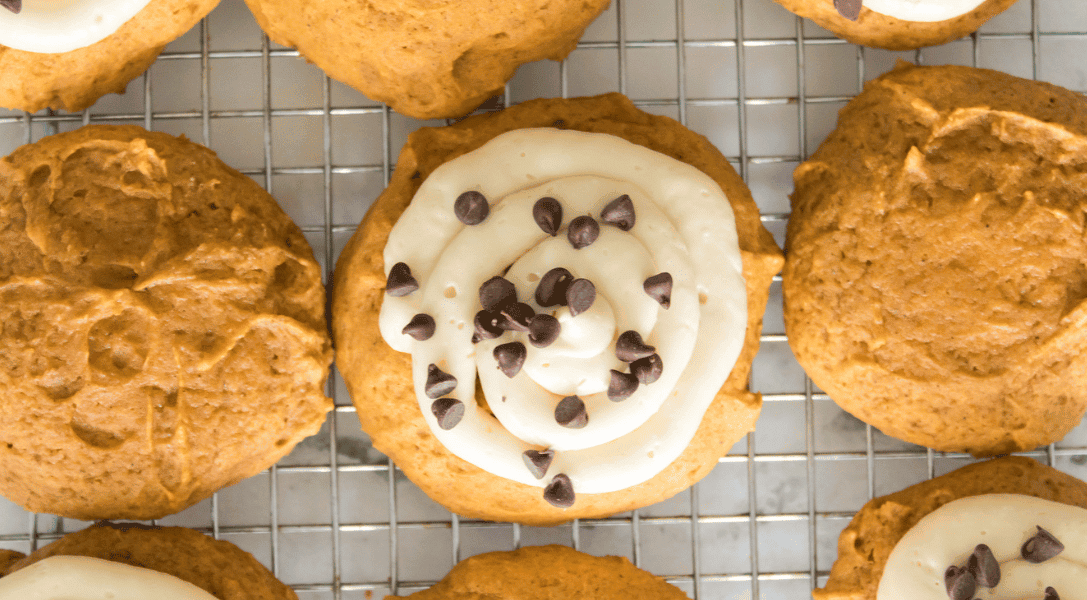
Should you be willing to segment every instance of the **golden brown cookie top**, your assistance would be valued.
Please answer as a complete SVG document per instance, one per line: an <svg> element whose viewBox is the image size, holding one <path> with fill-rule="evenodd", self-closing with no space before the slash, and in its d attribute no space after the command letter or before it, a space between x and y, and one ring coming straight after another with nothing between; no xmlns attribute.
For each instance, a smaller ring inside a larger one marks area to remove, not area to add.
<svg viewBox="0 0 1087 600"><path fill-rule="evenodd" d="M185 140L135 127L90 126L22 147L0 163L0 323L0 397L5 415L0 433L0 491L31 508L80 517L156 517L175 512L221 487L262 469L319 426L330 404L321 391L331 356L324 318L324 296L319 269L301 232L255 182L222 164L211 151ZM66 479L80 482L75 492Z"/></svg>
<svg viewBox="0 0 1087 600"><path fill-rule="evenodd" d="M786 268L787 328L814 379L837 400L849 402L851 382L868 379L850 368L885 371L913 385L942 382L965 389L973 384L978 397L1002 395L984 386L1021 386L1034 375L1040 351L1056 359L1067 333L1077 335L1080 305L1087 294L1086 243L1083 238L1087 188L1087 100L1067 90L990 71L960 67L917 67L902 65L872 83L840 113L839 127L795 174L794 212L789 225L789 259ZM945 447L987 454L1034 447L1044 439L1003 440L1000 428L1014 429L1015 416L1006 416L966 446ZM871 411L887 409L876 399L868 399ZM1025 413L1035 408L1009 406L1004 410ZM906 438L931 446L936 441ZM923 396L906 390L901 396Z"/></svg>
<svg viewBox="0 0 1087 600"><path fill-rule="evenodd" d="M6 575L47 558L55 556L85 556L158 571L178 578L201 588L220 600L297 600L296 593L277 579L249 553L228 542L217 540L189 529L178 527L153 527L132 523L99 522L89 528L67 535L2 569L0 576Z"/></svg>
<svg viewBox="0 0 1087 600"><path fill-rule="evenodd" d="M585 554L564 546L550 545L529 547L510 552L493 552L475 556L458 563L444 579L434 586L406 597L415 600L554 600L578 598L601 600L624 600L630 598L650 600L682 600L688 598L683 592L659 578L634 566L627 558L614 556L598 557Z"/></svg>

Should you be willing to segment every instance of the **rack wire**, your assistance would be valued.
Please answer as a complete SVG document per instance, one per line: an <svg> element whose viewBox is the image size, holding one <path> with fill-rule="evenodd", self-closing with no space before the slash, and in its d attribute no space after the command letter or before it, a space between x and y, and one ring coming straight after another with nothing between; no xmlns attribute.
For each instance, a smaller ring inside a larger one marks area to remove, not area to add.
<svg viewBox="0 0 1087 600"><path fill-rule="evenodd" d="M190 526L248 549L306 600L379 598L388 593L405 594L431 585L459 560L481 552L556 542L595 554L618 554L677 585L695 599L805 598L826 579L840 531L865 501L964 465L971 457L935 452L894 440L844 413L806 378L790 353L782 324L780 278L776 277L750 385L766 400L758 430L736 445L705 480L672 500L629 513L544 529L458 518L429 500L368 442L337 372L327 386L337 405L319 434L305 441L276 466L160 523ZM674 117L719 145L752 189L766 225L782 244L793 170L834 126L835 113L869 80L889 69L898 58L929 64L968 64L1050 81L1083 93L1087 88L1087 4L1077 0L1023 0L970 37L936 48L900 54L852 46L766 0L613 0L566 61L525 65L488 110L540 96L572 96L611 91L627 93L641 109ZM406 118L336 82L262 35L241 0L225 0L187 36L173 43L145 75L131 83L125 96L108 96L81 114L0 112L0 151L90 123L134 123L201 141L270 191L303 229L330 281L335 258L388 178L407 132L427 124ZM0 547L28 552L88 523L29 512L0 499ZM1061 442L1027 454L1081 478L1087 478L1087 426L1080 425Z"/></svg>

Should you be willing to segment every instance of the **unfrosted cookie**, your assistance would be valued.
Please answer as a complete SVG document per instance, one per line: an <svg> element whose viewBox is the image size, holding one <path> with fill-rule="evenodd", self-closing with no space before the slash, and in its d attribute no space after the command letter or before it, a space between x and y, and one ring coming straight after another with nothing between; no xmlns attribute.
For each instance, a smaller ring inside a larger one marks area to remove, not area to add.
<svg viewBox="0 0 1087 600"><path fill-rule="evenodd" d="M907 50L942 44L970 34L991 18L1009 8L1017 0L862 0L836 0L774 0L779 4L797 15L810 19L840 37L853 43L892 50Z"/></svg>
<svg viewBox="0 0 1087 600"><path fill-rule="evenodd" d="M506 600L549 600L561 598L591 598L597 600L624 600L630 598L649 600L683 600L688 598L682 591L659 578L634 566L627 558L615 556L598 557L579 552L564 546L550 545L527 547L509 552L493 552L475 556L458 563L442 581L430 588L404 597L414 600L456 600L499 598Z"/></svg>
<svg viewBox="0 0 1087 600"><path fill-rule="evenodd" d="M608 6L608 0L534 0L513 3L496 0L382 0L362 3L346 0L301 3L278 0L246 0L260 25L273 41L294 48L333 78L354 87L371 98L387 103L397 112L420 119L460 117L472 111L485 100L499 93L520 64L543 59L562 60L573 50L587 25Z"/></svg>
<svg viewBox="0 0 1087 600"><path fill-rule="evenodd" d="M794 353L813 381L845 410L894 437L939 450L995 455L1032 448L1058 440L1078 423L1087 405L1087 357L1080 351L1087 340L1084 217L1087 198L1087 99L1068 90L995 72L964 67L919 67L903 64L873 82L840 112L838 127L811 158L796 170L783 283L786 329Z"/></svg>
<svg viewBox="0 0 1087 600"><path fill-rule="evenodd" d="M30 510L81 518L158 518L178 511L274 463L302 439L318 431L332 405L323 390L332 354L326 328L320 270L301 231L254 181L223 164L210 150L183 139L130 126L89 126L21 147L0 162L0 385L0 493Z"/></svg>
<svg viewBox="0 0 1087 600"><path fill-rule="evenodd" d="M896 545L924 518L955 501L963 499L995 501L993 512L985 515L964 514L958 521L976 517L984 522L980 530L967 540L965 554L969 555L979 540L993 544L991 550L998 555L1017 554L1021 544L1038 533L1033 520L1028 523L1010 549L985 537L996 537L1003 520L997 513L1002 502L1017 503L1023 499L1009 496L981 497L994 494L1024 496L1087 509L1087 483L1025 457L1005 457L967 466L942 476L917 484L899 492L871 500L860 510L839 537L838 554L825 587L814 591L815 600L875 600L886 565ZM1066 539L1070 546L1069 555L1084 552L1075 539ZM948 596L939 581L935 588L944 598ZM1031 520L1030 511L1012 510ZM942 543L937 532L928 539ZM1009 568L1004 566L1004 578L1009 579ZM923 559L916 558L911 562L927 564ZM1012 597L1036 597L1016 594Z"/></svg>
<svg viewBox="0 0 1087 600"><path fill-rule="evenodd" d="M333 310L338 362L366 433L424 492L456 513L484 519L542 524L613 514L669 498L705 476L736 441L753 429L762 400L745 389L770 282L783 260L745 186L724 157L705 139L672 120L638 111L624 96L614 94L590 98L533 101L496 113L413 133L401 153L389 186L375 203L338 261ZM673 362L672 333L693 334L694 324L650 327L701 310L701 325L725 337ZM723 248L697 264L705 289L682 267L665 283L657 273L659 252L702 251L707 245ZM454 255L432 274L426 257L469 221L479 225L451 246L477 248L465 256ZM683 240L645 243L642 235L668 233L673 226L693 235ZM498 296L477 301L479 283L493 275ZM432 297L439 312L412 317L414 303ZM461 246L476 230L487 235L479 246ZM579 446L580 434L613 440ZM406 223L391 251L389 230ZM475 366L464 362L466 356L480 359L478 392ZM479 301L496 321L480 322ZM510 195L483 197L501 188L521 190ZM531 266L550 257L565 267ZM521 302L510 304L509 290L518 286ZM726 289L716 288L718 276L736 285ZM679 212L693 210L698 217L675 219ZM644 331L625 331L624 318ZM469 280L445 285L444 276ZM611 172L596 159L614 160Z"/></svg>
<svg viewBox="0 0 1087 600"><path fill-rule="evenodd" d="M161 573L194 585L218 600L296 600L297 596L291 589L279 581L249 553L226 541L219 541L189 529L178 527L152 527L131 523L100 522L86 529L69 534L0 569L0 589L13 582L3 579L37 564L37 575L45 582L62 580L71 585L72 579L61 576L74 565L77 569L98 567L97 561L54 561L58 557L85 557L141 568L137 570L110 570L106 584L117 584L109 578L140 578L144 569ZM91 595L96 577L89 577L78 583L78 590ZM154 598L162 598L164 592L160 586ZM163 586L162 582L154 580L149 584Z"/></svg>
<svg viewBox="0 0 1087 600"><path fill-rule="evenodd" d="M0 8L0 98L0 107L35 112L45 107L72 112L83 110L107 93L123 93L128 83L147 69L166 45L189 30L218 4L218 0L124 0L109 2L93 0L76 0L58 14L49 9L46 0L7 0ZM4 46L5 39L20 30L26 30L28 19L34 19L35 26L53 30L51 41L38 43L21 39L6 42L13 47ZM126 10L139 10L99 41L89 42L99 36L92 33L100 27L96 23L113 21L113 16ZM49 13L66 15L85 14L85 19L63 24L38 16ZM84 39L90 44L71 49L55 50L50 48L70 46L69 40ZM13 13L9 6L21 6L20 13Z"/></svg>

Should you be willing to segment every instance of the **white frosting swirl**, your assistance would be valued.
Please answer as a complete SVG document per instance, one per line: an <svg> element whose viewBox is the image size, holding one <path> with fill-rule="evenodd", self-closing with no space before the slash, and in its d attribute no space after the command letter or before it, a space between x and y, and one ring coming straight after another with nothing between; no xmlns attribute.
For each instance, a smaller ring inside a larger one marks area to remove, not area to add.
<svg viewBox="0 0 1087 600"><path fill-rule="evenodd" d="M1087 600L1087 509L1023 495L991 494L964 498L950 502L922 518L896 545L888 559L877 591L877 600L948 600L944 579L945 570L952 565L963 567L977 544L987 544L1000 565L1001 577L998 585L991 589L978 586L975 597L980 600L1042 600L1046 587L1054 587L1062 600ZM1029 563L1021 558L1021 545L1037 533L1038 525L1049 532L1066 547L1060 554L1039 564Z"/></svg>
<svg viewBox="0 0 1087 600"><path fill-rule="evenodd" d="M863 0L863 6L875 12L901 20L919 22L937 22L955 18L974 10L987 0Z"/></svg>
<svg viewBox="0 0 1087 600"><path fill-rule="evenodd" d="M734 216L725 194L712 179L694 167L613 136L551 129L522 129L500 135L481 148L440 166L427 178L391 232L384 254L386 275L396 262L408 264L421 289L402 297L385 296L380 317L381 334L394 349L412 353L414 382L420 407L434 434L452 453L493 474L525 484L545 487L555 474L566 473L578 493L601 493L624 489L649 479L677 458L691 441L707 408L727 378L742 348L746 327L746 295ZM534 348L523 333L506 333L497 339L471 344L480 285L510 266L505 277L516 286L518 300L560 320L559 339L545 348ZM655 348L664 365L660 380L640 386L627 400L613 403L606 395L611 370L628 370L615 356L616 337L631 329ZM588 311L573 317L566 307L543 309L533 298L540 277L557 266L594 283L598 296ZM604 205L625 193L635 205L636 225L627 232L602 223L598 240L576 251L567 239L566 225L580 214L599 218ZM430 363L457 378L457 388L448 395L465 403L465 417L451 430L440 429L424 390ZM465 226L454 216L453 204L461 192L479 190L490 202L490 215L479 225ZM556 198L563 207L563 227L555 238L542 231L532 216L533 204L542 197ZM492 349L509 341L521 341L528 351L524 367L511 379L498 370ZM555 420L555 407L564 396L577 394L585 403L589 423L581 429L562 427ZM644 280L663 271L673 275L670 308L664 309L642 289ZM553 449L555 456L545 478L537 480L523 463L523 451ZM418 312L432 316L438 325L432 338L418 342L401 331ZM492 415L474 401L476 369Z"/></svg>
<svg viewBox="0 0 1087 600"><path fill-rule="evenodd" d="M0 600L144 600L152 597L158 600L216 600L214 596L194 585L165 573L106 560L82 556L52 556L0 578Z"/></svg>
<svg viewBox="0 0 1087 600"><path fill-rule="evenodd" d="M0 7L0 45L24 51L42 53L63 53L91 45L111 35L146 6L150 0L22 0L22 8L18 15Z"/></svg>

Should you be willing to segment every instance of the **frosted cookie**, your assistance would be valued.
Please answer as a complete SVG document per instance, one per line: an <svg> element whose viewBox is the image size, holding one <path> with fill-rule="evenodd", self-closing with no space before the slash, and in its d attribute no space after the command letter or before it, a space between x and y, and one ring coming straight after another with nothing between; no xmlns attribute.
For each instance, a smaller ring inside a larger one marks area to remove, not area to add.
<svg viewBox="0 0 1087 600"><path fill-rule="evenodd" d="M1006 457L968 466L867 503L842 533L838 545L838 556L825 587L814 591L815 600L961 600L999 598L1031 598L1054 600L1081 600L1087 597L1083 582L1087 576L1087 483L1024 457Z"/></svg>
<svg viewBox="0 0 1087 600"><path fill-rule="evenodd" d="M181 510L221 489L268 467L320 427L332 406L323 389L332 355L324 318L324 294L319 268L301 231L254 181L223 164L210 150L183 139L133 126L89 126L21 147L0 162L0 389L0 493L29 510L79 518L158 518Z"/></svg>
<svg viewBox="0 0 1087 600"><path fill-rule="evenodd" d="M745 186L724 158L708 141L670 119L642 113L619 94L591 98L532 101L489 116L472 117L450 127L423 129L410 135L388 189L379 197L338 261L333 312L339 362L365 432L422 490L454 512L471 517L536 524L612 514L667 499L702 478L740 437L753 429L762 398L745 390L770 281L783 260Z"/></svg>
<svg viewBox="0 0 1087 600"><path fill-rule="evenodd" d="M189 30L218 4L218 0L77 0L61 3L51 0L3 0L0 6L0 107L34 112L46 107L73 112L83 110L107 93L122 93L129 82L147 69L166 45Z"/></svg>
<svg viewBox="0 0 1087 600"><path fill-rule="evenodd" d="M1087 405L1087 359L1080 350L1087 341L1087 278L1083 215L1087 202L1087 99L1068 90L995 72L964 67L916 67L904 64L874 81L840 112L838 128L795 173L783 284L786 332L796 357L816 384L845 410L894 437L943 451L965 451L981 457L1025 450L1058 440L1078 423Z"/></svg>
<svg viewBox="0 0 1087 600"><path fill-rule="evenodd" d="M1017 0L774 0L779 4L797 15L810 19L839 37L857 44L893 50L907 50L942 44L970 34L991 18L1009 8Z"/></svg>
<svg viewBox="0 0 1087 600"><path fill-rule="evenodd" d="M86 529L68 535L4 567L0 574L0 600L16 600L62 598L66 600L98 600L102 598L129 600L152 598L159 600L297 600L296 594L277 579L250 554L228 542L216 540L191 530L178 527L150 527L137 524L100 522Z"/></svg>
<svg viewBox="0 0 1087 600"><path fill-rule="evenodd" d="M597 600L624 600L630 598L649 600L684 600L688 597L681 591L659 578L634 566L627 558L614 556L600 557L585 554L564 546L551 545L528 547L509 552L493 552L475 556L458 563L442 581L430 588L404 597L414 600L451 600L469 598L500 598L504 600L549 600L555 598L591 598Z"/></svg>
<svg viewBox="0 0 1087 600"><path fill-rule="evenodd" d="M606 8L609 0L531 0L513 3L496 0L380 0L362 3L346 0L300 3L281 0L245 0L263 29L274 42L294 48L333 78L355 88L371 98L386 103L402 114L421 119L460 117L472 111L485 100L499 94L520 64L543 59L562 60L574 49L586 26Z"/></svg>

